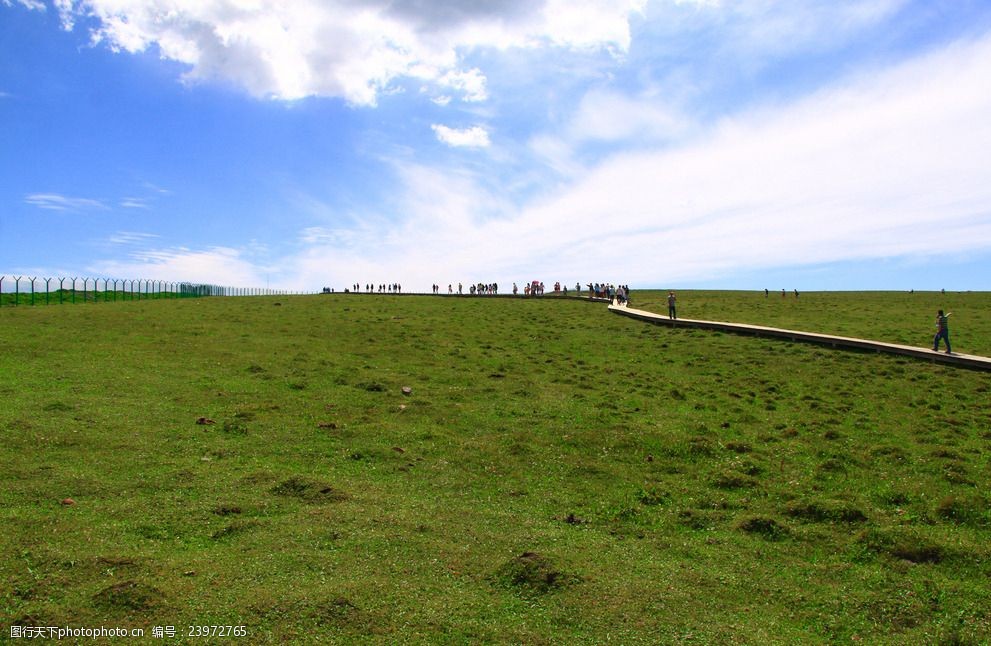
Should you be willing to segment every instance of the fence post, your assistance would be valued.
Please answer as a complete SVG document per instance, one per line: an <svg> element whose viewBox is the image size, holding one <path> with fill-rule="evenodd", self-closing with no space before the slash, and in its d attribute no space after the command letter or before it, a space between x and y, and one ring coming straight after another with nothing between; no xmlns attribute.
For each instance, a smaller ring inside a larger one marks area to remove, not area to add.
<svg viewBox="0 0 991 646"><path fill-rule="evenodd" d="M65 279L64 277L59 277L59 305L63 304L64 290L63 284Z"/></svg>
<svg viewBox="0 0 991 646"><path fill-rule="evenodd" d="M19 306L19 280L23 277L19 276L15 276L15 299L14 304Z"/></svg>
<svg viewBox="0 0 991 646"><path fill-rule="evenodd" d="M5 276L1 275L0 276L0 307L2 307L3 303L3 295L2 286L3 280Z"/></svg>
<svg viewBox="0 0 991 646"><path fill-rule="evenodd" d="M29 277L31 284L31 305L34 306L35 304L35 283L36 277Z"/></svg>
<svg viewBox="0 0 991 646"><path fill-rule="evenodd" d="M50 304L49 303L50 286L50 282L53 278L45 278L46 289L45 296L46 296L45 301L46 305Z"/></svg>

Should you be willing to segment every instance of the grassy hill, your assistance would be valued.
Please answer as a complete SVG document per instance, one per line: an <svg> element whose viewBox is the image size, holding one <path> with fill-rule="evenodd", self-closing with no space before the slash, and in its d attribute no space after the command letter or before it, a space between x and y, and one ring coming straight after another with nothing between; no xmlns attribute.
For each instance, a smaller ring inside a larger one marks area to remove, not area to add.
<svg viewBox="0 0 991 646"><path fill-rule="evenodd" d="M840 351L780 341L645 325L578 301L336 295L151 301L0 310L0 433L0 515L0 623L39 626L173 626L181 637L194 625L243 625L252 641L603 643L824 643L979 643L991 640L990 375L898 357ZM926 345L936 305L954 310L954 350L991 354L988 294L879 294L774 295L679 292L680 315L802 328ZM661 293L634 294L634 306L663 311Z"/></svg>

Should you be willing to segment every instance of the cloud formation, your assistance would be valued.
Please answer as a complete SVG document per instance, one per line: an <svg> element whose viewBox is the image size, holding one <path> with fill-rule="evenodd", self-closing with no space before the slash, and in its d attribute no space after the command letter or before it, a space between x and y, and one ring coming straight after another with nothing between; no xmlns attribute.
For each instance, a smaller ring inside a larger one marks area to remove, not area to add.
<svg viewBox="0 0 991 646"><path fill-rule="evenodd" d="M72 197L51 193L38 193L26 195L24 199L25 203L42 209L66 212L80 212L107 209L106 205L102 202L98 200L88 198Z"/></svg>
<svg viewBox="0 0 991 646"><path fill-rule="evenodd" d="M985 115L991 114L991 88L985 80L991 66L991 35L980 40L955 45L889 69L854 76L793 103L767 106L725 120L677 145L619 152L590 167L582 167L567 185L518 209L506 204L477 176L409 166L405 170L407 219L387 241L367 236L360 253L318 241L296 260L301 275L354 282L364 270L372 281L401 275L429 282L451 280L437 274L435 258L443 256L448 276L504 281L534 275L558 280L627 280L634 283L718 279L742 270L866 259L963 253L991 248L991 182L986 162L991 136ZM567 124L549 138L577 148L585 136ZM496 212L480 218L480 204ZM475 275L482 258L487 275ZM626 102L610 96L605 104Z"/></svg>
<svg viewBox="0 0 991 646"><path fill-rule="evenodd" d="M452 147L484 148L490 146L490 141L488 133L485 129L479 126L473 126L469 128L461 129L456 129L441 125L435 124L431 126L437 137L438 140Z"/></svg>
<svg viewBox="0 0 991 646"><path fill-rule="evenodd" d="M223 0L133 0L55 0L65 29L73 29L81 16L96 23L91 32L94 43L103 43L115 51L138 52L155 47L161 57L188 65L185 81L220 80L235 84L256 96L290 100L311 96L340 97L355 105L375 105L378 95L399 77L408 77L459 93L465 101L480 101L486 98L485 78L477 68L462 69L462 53L475 48L541 47L598 48L624 52L630 43L629 15L642 9L646 0L546 0L542 1L500 0L472 3L443 0L426 3L415 0L355 2L351 0L259 0L243 6ZM34 0L18 0L27 7L38 5Z"/></svg>
<svg viewBox="0 0 991 646"><path fill-rule="evenodd" d="M87 271L100 276L125 277L139 276L157 280L183 281L198 283L208 282L212 284L228 286L250 286L255 287L266 284L266 270L251 261L249 250L218 246L199 250L182 247L159 249L137 249L123 259L100 261L88 267ZM120 234L119 244L139 244L148 239L142 234Z"/></svg>

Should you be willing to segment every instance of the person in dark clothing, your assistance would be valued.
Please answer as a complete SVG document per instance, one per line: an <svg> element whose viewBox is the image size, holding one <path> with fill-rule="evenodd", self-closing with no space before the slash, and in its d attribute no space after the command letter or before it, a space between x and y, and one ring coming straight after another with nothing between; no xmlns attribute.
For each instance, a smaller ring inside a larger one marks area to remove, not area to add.
<svg viewBox="0 0 991 646"><path fill-rule="evenodd" d="M668 304L668 314L670 319L676 319L676 298L674 292L670 291L667 298Z"/></svg>
<svg viewBox="0 0 991 646"><path fill-rule="evenodd" d="M937 330L933 340L933 351L938 351L940 339L944 341L946 345L946 353L951 353L948 325L948 317L950 313L944 314L943 310L939 310L936 319L936 326Z"/></svg>

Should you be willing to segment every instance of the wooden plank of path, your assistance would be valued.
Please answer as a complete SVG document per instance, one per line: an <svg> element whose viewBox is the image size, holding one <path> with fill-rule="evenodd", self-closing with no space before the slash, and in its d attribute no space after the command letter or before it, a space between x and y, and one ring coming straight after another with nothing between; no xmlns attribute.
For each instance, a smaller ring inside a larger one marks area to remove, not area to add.
<svg viewBox="0 0 991 646"><path fill-rule="evenodd" d="M971 368L991 371L991 358L973 355L939 352L930 349L863 339L738 323L685 319L670 319L665 315L611 304L608 309L615 313L642 321L674 327L687 327L769 337L782 338L794 341L810 342L833 347L849 348L909 356L930 361Z"/></svg>

